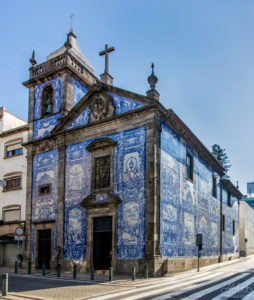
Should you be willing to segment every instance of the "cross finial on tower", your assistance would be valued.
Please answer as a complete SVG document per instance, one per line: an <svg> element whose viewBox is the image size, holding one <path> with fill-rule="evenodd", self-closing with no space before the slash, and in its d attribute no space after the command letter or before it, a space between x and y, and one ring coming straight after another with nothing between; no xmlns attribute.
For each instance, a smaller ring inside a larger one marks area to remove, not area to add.
<svg viewBox="0 0 254 300"><path fill-rule="evenodd" d="M115 50L115 48L114 47L108 48L108 47L107 43L105 46L105 50L104 50L100 52L99 53L100 57L101 56L105 55L105 69L104 73L107 73L108 75L108 53L109 53Z"/></svg>
<svg viewBox="0 0 254 300"><path fill-rule="evenodd" d="M73 12L70 16L70 21L71 27L70 27L72 31L73 27L73 19L74 15Z"/></svg>

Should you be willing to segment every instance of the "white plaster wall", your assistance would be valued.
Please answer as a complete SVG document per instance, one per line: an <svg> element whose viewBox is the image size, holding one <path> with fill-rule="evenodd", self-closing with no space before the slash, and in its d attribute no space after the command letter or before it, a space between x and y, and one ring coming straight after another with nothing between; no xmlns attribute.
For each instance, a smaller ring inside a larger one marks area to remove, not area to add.
<svg viewBox="0 0 254 300"><path fill-rule="evenodd" d="M12 191L4 192L2 187L0 187L0 220L2 220L2 207L9 205L21 205L21 220L25 222L25 213L26 191L26 172L27 168L26 155L26 150L23 146L23 154L21 155L11 157L7 158L4 158L5 143L10 140L18 138L23 138L23 142L27 141L28 130L24 130L24 131L11 134L5 136L0 138L0 180L2 180L4 175L8 173L15 172L21 172L22 180L21 178L22 189Z"/></svg>
<svg viewBox="0 0 254 300"><path fill-rule="evenodd" d="M254 253L254 211L244 200L240 201L239 216L239 250L242 251L246 251L247 254ZM248 240L246 244L245 242L245 238Z"/></svg>
<svg viewBox="0 0 254 300"><path fill-rule="evenodd" d="M13 129L17 127L19 127L27 124L27 122L16 116L12 114L7 111L6 111L5 107L2 107L3 111L3 117L1 121L0 128L0 133L1 133L8 130Z"/></svg>

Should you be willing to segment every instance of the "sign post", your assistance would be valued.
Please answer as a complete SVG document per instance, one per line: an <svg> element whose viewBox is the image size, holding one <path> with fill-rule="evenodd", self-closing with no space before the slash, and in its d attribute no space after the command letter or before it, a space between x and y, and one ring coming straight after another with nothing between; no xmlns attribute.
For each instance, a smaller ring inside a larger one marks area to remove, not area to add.
<svg viewBox="0 0 254 300"><path fill-rule="evenodd" d="M202 249L202 234L197 234L196 237L196 245L198 248L198 271L197 269L198 273L200 271L199 269L200 265L200 261L199 261L201 256L200 252Z"/></svg>
<svg viewBox="0 0 254 300"><path fill-rule="evenodd" d="M23 240L24 230L23 228L19 226L19 228L18 226L15 230L15 240L17 240L18 242L18 250L19 248L19 241L24 241Z"/></svg>

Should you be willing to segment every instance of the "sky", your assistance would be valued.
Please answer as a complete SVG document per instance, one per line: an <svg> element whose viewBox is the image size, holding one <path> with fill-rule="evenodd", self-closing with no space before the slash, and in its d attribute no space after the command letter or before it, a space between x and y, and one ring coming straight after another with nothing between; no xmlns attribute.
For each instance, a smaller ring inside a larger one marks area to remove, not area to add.
<svg viewBox="0 0 254 300"><path fill-rule="evenodd" d="M229 171L230 180L235 184L238 180L241 193L246 194L246 183L254 180L254 161L253 156L254 140L253 136L254 88L254 0L249 0L135 0L80 0L64 1L9 0L1 2L0 13L1 38L0 47L0 106L5 106L8 111L26 120L28 115L28 90L21 83L28 80L31 54L34 49L38 63L44 62L47 55L63 45L71 25L71 14L74 15L72 25L79 47L95 68L95 75L99 77L104 71L104 58L97 55L107 44L116 48L109 56L109 72L114 78L114 85L121 88L144 95L149 88L147 78L151 72L151 62L155 64L155 73L158 78L157 90L160 94L160 102L167 108L172 108L208 149L215 143L225 149L232 165Z"/></svg>

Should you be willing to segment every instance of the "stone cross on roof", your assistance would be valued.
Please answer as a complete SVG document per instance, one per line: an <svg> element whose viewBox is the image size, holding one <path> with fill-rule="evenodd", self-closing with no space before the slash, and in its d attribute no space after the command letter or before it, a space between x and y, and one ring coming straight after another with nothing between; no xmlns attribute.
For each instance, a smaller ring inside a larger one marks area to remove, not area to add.
<svg viewBox="0 0 254 300"><path fill-rule="evenodd" d="M99 53L100 57L101 56L105 55L105 69L104 73L107 73L108 75L108 53L109 53L115 50L115 48L114 47L108 48L108 47L107 43L105 46L105 50L104 50L100 52Z"/></svg>

